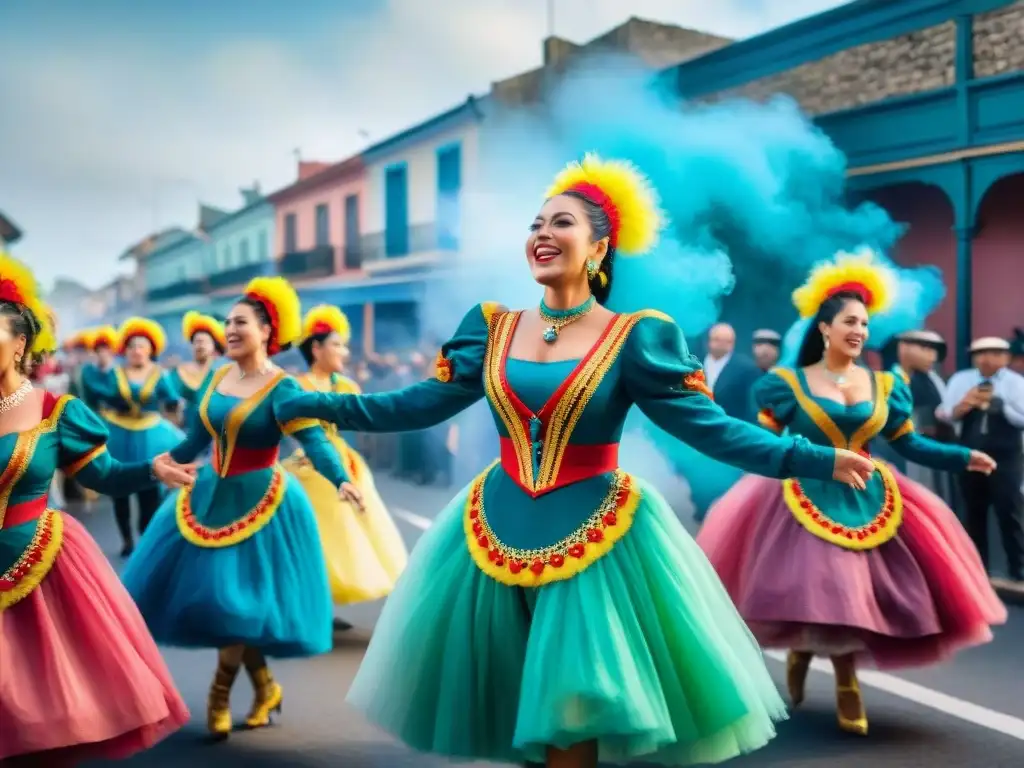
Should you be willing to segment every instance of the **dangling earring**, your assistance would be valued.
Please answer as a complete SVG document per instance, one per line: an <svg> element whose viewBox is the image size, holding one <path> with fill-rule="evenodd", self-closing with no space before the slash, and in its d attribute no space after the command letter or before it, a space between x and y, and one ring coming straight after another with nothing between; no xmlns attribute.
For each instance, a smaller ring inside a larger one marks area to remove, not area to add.
<svg viewBox="0 0 1024 768"><path fill-rule="evenodd" d="M591 259L586 262L586 269L588 280L594 280L597 275L599 271L599 265Z"/></svg>
<svg viewBox="0 0 1024 768"><path fill-rule="evenodd" d="M828 336L823 334L824 349L826 350L829 348L830 342L829 338Z"/></svg>

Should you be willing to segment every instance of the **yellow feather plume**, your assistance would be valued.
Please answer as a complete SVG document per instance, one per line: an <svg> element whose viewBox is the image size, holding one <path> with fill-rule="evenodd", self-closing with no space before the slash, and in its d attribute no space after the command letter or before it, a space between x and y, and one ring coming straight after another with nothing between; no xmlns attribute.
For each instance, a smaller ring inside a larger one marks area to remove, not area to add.
<svg viewBox="0 0 1024 768"><path fill-rule="evenodd" d="M129 341L135 337L140 336L148 339L153 347L153 355L158 358L166 348L167 341L164 329L157 323L151 319L140 317L130 317L123 322L120 328L117 350L118 354L124 354Z"/></svg>
<svg viewBox="0 0 1024 768"><path fill-rule="evenodd" d="M101 346L106 346L113 350L118 350L120 336L118 330L114 327L109 325L105 325L92 330L90 348L95 351Z"/></svg>
<svg viewBox="0 0 1024 768"><path fill-rule="evenodd" d="M27 354L35 356L52 351L56 347L49 315L49 311L39 298L41 292L34 275L29 267L3 250L0 250L0 300L9 302L26 309L31 315L39 329Z"/></svg>
<svg viewBox="0 0 1024 768"><path fill-rule="evenodd" d="M226 348L226 338L223 324L214 318L196 311L189 311L184 316L182 322L182 337L189 342L197 332L206 332L212 337L217 345L222 349Z"/></svg>
<svg viewBox="0 0 1024 768"><path fill-rule="evenodd" d="M595 154L587 153L581 162L573 162L560 172L547 192L547 198L561 194L581 184L593 185L602 191L611 201L618 213L619 225L616 248L625 254L639 255L654 247L664 223L664 218L657 193L645 175L630 162L622 160L602 160Z"/></svg>
<svg viewBox="0 0 1024 768"><path fill-rule="evenodd" d="M865 247L851 253L839 252L832 261L819 264L811 272L804 284L795 290L792 295L794 305L802 317L806 318L814 316L824 301L841 287L856 287L867 296L866 308L870 314L884 312L890 305L896 290L897 279L893 270L883 262L873 250Z"/></svg>
<svg viewBox="0 0 1024 768"><path fill-rule="evenodd" d="M254 279L246 286L244 294L269 306L274 320L274 340L277 346L283 348L300 340L302 329L301 305L297 294L289 282L282 277L259 277Z"/></svg>
<svg viewBox="0 0 1024 768"><path fill-rule="evenodd" d="M338 334L346 344L351 340L351 325L346 315L338 307L331 305L318 305L307 312L304 319L302 339L305 340L319 333L323 333L325 329Z"/></svg>
<svg viewBox="0 0 1024 768"><path fill-rule="evenodd" d="M35 339L32 352L35 354L51 354L56 352L58 348L58 344L56 336L57 328L56 315L50 307L44 304L40 303L39 308L42 318L42 326L40 331Z"/></svg>

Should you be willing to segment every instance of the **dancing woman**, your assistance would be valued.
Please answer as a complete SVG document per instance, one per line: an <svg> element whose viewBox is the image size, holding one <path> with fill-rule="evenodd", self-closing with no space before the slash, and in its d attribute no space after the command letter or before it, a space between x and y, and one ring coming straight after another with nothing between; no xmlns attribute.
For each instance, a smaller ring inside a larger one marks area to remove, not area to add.
<svg viewBox="0 0 1024 768"><path fill-rule="evenodd" d="M989 641L990 626L1004 622L1008 614L988 584L979 556L953 513L935 495L875 459L876 470L864 492L824 483L796 472L781 482L750 476L743 479L714 506L697 538L749 626L763 646L790 649L787 670L788 686L793 705L801 703L812 655L829 656L835 669L838 723L842 730L866 736L869 727L856 676L857 666L871 664L885 669L932 663L949 658L957 649ZM756 387L761 423L777 433L785 429L819 443L866 453L869 440L881 436L901 455L914 463L941 469L991 472L995 464L986 454L930 440L916 433L911 419L912 397L904 380L890 372L873 372L857 365L867 340L869 315L884 310L892 300L896 278L867 251L819 266L793 297L801 316L813 319L800 350L797 369L774 368Z"/></svg>
<svg viewBox="0 0 1024 768"><path fill-rule="evenodd" d="M63 469L85 486L110 494L116 489L146 489L160 480L170 484L191 483L190 468L177 468L164 459L121 465L107 454L105 425L83 402L69 395L57 396L31 386L24 372L32 356L45 350L49 333L30 270L12 258L0 254L0 460L5 465L0 480L0 714L0 762L4 765L64 765L87 759L122 758L145 749L183 725L189 714L143 621L115 573L88 533L74 518L47 507L47 492L56 470Z"/></svg>
<svg viewBox="0 0 1024 768"><path fill-rule="evenodd" d="M189 343L192 349L193 361L184 363L169 372L170 383L181 397L184 404L181 422L187 428L197 413L199 389L212 367L216 365L219 357L225 353L226 343L223 325L216 318L194 311L189 311L184 316L182 322L182 335Z"/></svg>
<svg viewBox="0 0 1024 768"><path fill-rule="evenodd" d="M325 432L362 498L362 508L339 500L335 484L317 472L301 450L286 461L285 465L307 492L316 514L335 606L380 599L391 592L408 559L406 547L376 488L372 474L364 459L340 435L336 426L324 423ZM309 372L297 378L306 391L358 394L361 390L356 383L341 373L349 356L350 324L346 316L336 307L324 305L310 309L304 320L302 341L299 348L309 367Z"/></svg>
<svg viewBox="0 0 1024 768"><path fill-rule="evenodd" d="M114 375L115 357L119 344L119 333L113 326L105 325L89 331L89 345L95 359L83 365L81 373L81 398L92 410L98 410L116 394L116 383Z"/></svg>
<svg viewBox="0 0 1024 768"><path fill-rule="evenodd" d="M100 414L107 423L110 434L108 448L112 457L121 462L148 461L180 444L184 434L164 416L163 412L176 407L179 397L157 361L166 347L166 336L160 325L146 318L133 317L124 321L120 329L116 351L124 360L124 366L115 366L107 380L92 379L86 387L101 404ZM121 556L128 557L134 550L131 522L131 494L119 494L113 498L115 517L123 545ZM138 531L142 536L161 501L161 491L157 488L150 488L135 493L139 511Z"/></svg>
<svg viewBox="0 0 1024 768"><path fill-rule="evenodd" d="M780 478L794 473L863 484L873 467L853 452L817 447L802 438L777 438L727 416L712 402L699 365L675 322L658 312L618 314L606 309L616 252L641 253L651 245L661 224L653 191L631 165L589 157L560 174L532 225L526 245L526 264L544 290L539 309L513 312L489 303L472 308L438 356L436 378L392 393L366 395L308 394L287 404L289 416L318 417L358 431L416 430L436 426L486 395L501 436L501 458L452 501L421 540L384 609L348 700L374 722L416 749L457 757L592 768L602 761L648 760L673 765L720 761L765 745L785 710L756 645L704 557L656 489L618 467L618 443L627 413L634 403L662 428L722 461Z"/></svg>
<svg viewBox="0 0 1024 768"><path fill-rule="evenodd" d="M226 326L227 353L232 363L209 372L199 391L198 422L170 456L187 464L213 443L213 462L200 469L195 485L166 500L122 575L157 641L173 646L219 649L218 668L208 697L207 724L212 735L226 739L232 729L229 693L243 662L252 681L256 697L245 722L250 729L269 725L271 712L280 710L284 692L270 673L265 657L302 657L328 652L332 645L332 604L314 511L300 485L292 481L278 462L279 445L287 434L296 437L315 468L349 501L358 502L358 494L317 421L282 419L281 410L291 398L303 395L298 383L268 360L297 341L301 331L300 303L292 287L281 278L256 278L228 315Z"/></svg>

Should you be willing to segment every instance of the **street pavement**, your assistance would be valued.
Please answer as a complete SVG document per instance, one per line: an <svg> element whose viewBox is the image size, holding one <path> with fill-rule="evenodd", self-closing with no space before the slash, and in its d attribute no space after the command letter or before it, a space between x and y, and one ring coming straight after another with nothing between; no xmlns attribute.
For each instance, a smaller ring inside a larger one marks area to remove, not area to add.
<svg viewBox="0 0 1024 768"><path fill-rule="evenodd" d="M836 729L832 677L824 667L810 674L807 701L779 728L779 735L767 748L729 763L740 768L778 768L828 765L832 768L1017 768L1024 766L1024 695L1021 688L1024 659L1024 608L1012 607L1008 624L997 629L993 643L964 653L945 665L893 675L865 671L860 677L872 730L867 738L850 737ZM272 662L274 673L285 689L285 707L277 725L268 729L234 734L226 743L210 744L205 733L205 700L215 663L214 652L166 649L167 662L193 715L188 726L151 750L126 762L92 762L90 766L136 765L151 768L242 768L341 766L348 768L433 768L450 765L486 766L490 763L458 763L413 753L364 721L343 699L361 659L381 605L374 604L345 609L337 615L355 628L337 633L334 652L317 658ZM411 549L454 492L406 484L383 477L378 485ZM109 507L102 501L92 512L76 512L116 564L119 546ZM231 700L237 721L243 717L251 700L250 686L241 675ZM674 488L667 494L685 523L693 530L684 488ZM784 691L784 667L781 656L769 654L769 667Z"/></svg>

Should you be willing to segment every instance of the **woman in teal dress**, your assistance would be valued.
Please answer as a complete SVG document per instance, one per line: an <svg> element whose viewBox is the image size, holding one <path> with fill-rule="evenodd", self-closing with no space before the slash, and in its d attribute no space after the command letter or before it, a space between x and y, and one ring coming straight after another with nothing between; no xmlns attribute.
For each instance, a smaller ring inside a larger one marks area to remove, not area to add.
<svg viewBox="0 0 1024 768"><path fill-rule="evenodd" d="M162 328L152 320L132 316L120 327L117 350L124 360L124 365L114 366L110 374L100 378L98 374L89 374L86 390L99 408L99 413L107 423L110 435L107 447L114 459L124 462L147 461L179 444L184 434L164 416L164 412L177 406L178 394L157 362L166 347L166 337ZM121 556L127 558L134 550L131 517L131 494L120 494L113 497L115 518L123 544ZM163 496L157 487L135 493L139 512L138 529L140 536L144 533Z"/></svg>
<svg viewBox="0 0 1024 768"><path fill-rule="evenodd" d="M127 465L113 461L106 449L107 431L102 421L80 400L33 388L26 375L27 362L46 348L47 322L39 304L32 275L22 263L0 253L0 465L0 711L0 765L71 765L87 759L118 759L139 752L181 727L189 719L187 710L145 625L114 571L89 534L73 517L48 507L48 489L59 468L87 487L110 493L115 488L142 489L154 485L158 478L170 483L191 482L191 475L160 460Z"/></svg>
<svg viewBox="0 0 1024 768"><path fill-rule="evenodd" d="M210 370L217 365L226 348L226 341L222 323L215 318L195 311L189 311L182 318L182 336L190 343L193 359L170 370L168 376L171 384L182 399L181 423L187 427L197 415L198 409L200 388Z"/></svg>
<svg viewBox="0 0 1024 768"><path fill-rule="evenodd" d="M84 364L81 371L82 399L92 410L98 410L103 406L103 402L116 392L116 386L113 376L115 357L119 342L118 330L112 326L102 326L88 332L89 343L95 359Z"/></svg>
<svg viewBox="0 0 1024 768"><path fill-rule="evenodd" d="M871 464L853 453L813 446L805 439L778 439L725 415L715 404L677 324L658 312L615 314L605 308L616 249L641 254L659 230L653 193L632 166L588 157L560 175L532 227L525 254L535 280L545 288L540 310L512 312L491 303L472 308L438 356L436 378L396 392L367 395L309 393L286 404L289 417L316 417L356 431L418 430L439 424L486 396L500 434L500 459L458 495L421 539L384 610L347 700L374 722L415 749L461 758L593 768L599 762L654 762L672 765L719 762L763 746L786 711L757 647L705 558L656 489L618 468L618 446L627 412L635 403L659 426L720 460L779 478L795 472L863 484Z"/></svg>
<svg viewBox="0 0 1024 768"><path fill-rule="evenodd" d="M830 657L835 673L837 718L841 730L865 736L869 728L856 674L858 665L898 668L944 661L960 649L991 640L991 626L1006 621L1006 611L989 585L978 554L952 511L935 495L876 458L877 471L861 493L796 473L781 482L751 475L743 479L715 504L697 538L750 628L764 647L788 649L787 684L794 707L803 701L806 678L813 655ZM793 297L804 318L812 319L799 355L799 369L775 368L755 388L762 424L773 431L804 435L814 442L867 453L868 442L879 437L909 461L948 471L992 471L992 458L957 446L938 443L916 433L911 419L912 395L904 380L890 372L873 372L857 365L868 336L868 317L900 298L892 296L899 280L868 251L820 265Z"/></svg>
<svg viewBox="0 0 1024 768"><path fill-rule="evenodd" d="M271 712L280 710L284 693L267 666L266 657L302 657L328 652L332 646L333 607L316 521L309 499L279 464L279 445L286 436L297 438L314 467L347 499L357 495L319 422L281 418L287 401L303 392L299 384L267 359L289 347L300 336L301 313L295 291L281 278L254 279L226 319L227 353L233 362L210 372L199 389L198 425L170 455L177 461L188 464L213 443L213 462L202 467L194 485L164 502L122 576L157 642L182 647L219 649L219 665L208 697L207 724L212 735L225 739L232 729L229 693L243 663L251 679L256 697L245 723L250 729L269 725Z"/></svg>

